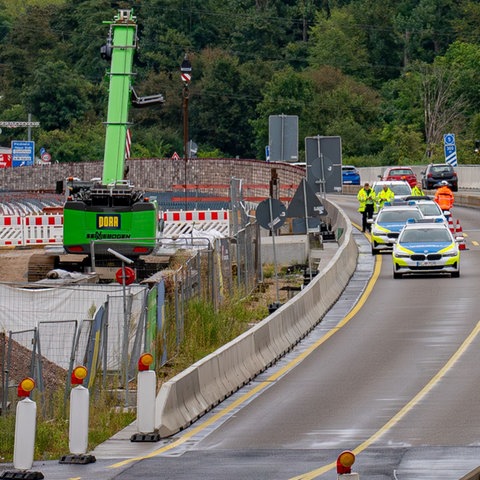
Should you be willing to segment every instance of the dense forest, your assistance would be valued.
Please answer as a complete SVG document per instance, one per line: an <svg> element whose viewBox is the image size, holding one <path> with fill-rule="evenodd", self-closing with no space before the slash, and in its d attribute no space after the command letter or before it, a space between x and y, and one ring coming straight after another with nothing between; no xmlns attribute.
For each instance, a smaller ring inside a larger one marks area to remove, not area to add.
<svg viewBox="0 0 480 480"><path fill-rule="evenodd" d="M0 0L0 121L27 121L28 115L41 126L32 130L32 140L50 152L53 160L59 162L99 160L103 159L109 64L100 58L100 48L106 41L108 26L120 8L132 8L139 24L139 46L135 60L135 91L142 96L162 93L165 104L131 110L132 158L169 157L176 151L183 156L183 87L179 68L186 54L192 66L188 108L189 138L198 145L197 157L265 158L269 115L296 115L299 119L299 152L302 161L305 136L341 135L344 161L359 166L444 162L443 134L455 133L459 164L480 163L474 142L480 138L480 4L477 0L153 0L122 1L88 0ZM27 129L3 128L0 137L1 146L9 146L12 139L27 139Z"/></svg>

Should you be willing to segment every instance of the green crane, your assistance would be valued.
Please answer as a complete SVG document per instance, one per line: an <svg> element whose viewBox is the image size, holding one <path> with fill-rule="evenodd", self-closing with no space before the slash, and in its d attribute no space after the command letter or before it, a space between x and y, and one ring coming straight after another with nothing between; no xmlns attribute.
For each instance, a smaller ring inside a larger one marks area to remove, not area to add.
<svg viewBox="0 0 480 480"><path fill-rule="evenodd" d="M104 59L111 60L109 75L109 92L105 147L102 180L82 181L75 179L67 181L67 200L64 206L64 219L63 242L65 251L70 254L82 254L87 256L84 261L84 266L90 266L93 255L96 262L113 258L108 250L113 249L138 263L139 257L151 253L155 246L158 222L157 203L149 200L142 191L133 188L125 178L125 159L127 130L129 125L128 117L130 102L135 106L143 106L164 101L162 95L154 95L147 97L138 97L132 87L134 53L137 46L137 24L131 10L120 10L112 23L108 22L110 29L106 44L101 48L101 54Z"/></svg>

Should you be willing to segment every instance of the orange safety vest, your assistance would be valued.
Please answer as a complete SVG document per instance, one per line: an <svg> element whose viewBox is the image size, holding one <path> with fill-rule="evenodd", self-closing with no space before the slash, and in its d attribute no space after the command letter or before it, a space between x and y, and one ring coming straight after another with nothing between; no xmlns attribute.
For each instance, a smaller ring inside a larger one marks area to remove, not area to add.
<svg viewBox="0 0 480 480"><path fill-rule="evenodd" d="M434 201L439 205L442 210L449 210L453 207L454 201L454 196L450 189L446 186L438 188L435 194Z"/></svg>

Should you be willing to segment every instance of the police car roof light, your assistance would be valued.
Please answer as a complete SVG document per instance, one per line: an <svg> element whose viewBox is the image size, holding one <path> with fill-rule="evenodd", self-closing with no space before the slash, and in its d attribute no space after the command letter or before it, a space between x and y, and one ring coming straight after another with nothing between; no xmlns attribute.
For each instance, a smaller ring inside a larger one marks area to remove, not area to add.
<svg viewBox="0 0 480 480"><path fill-rule="evenodd" d="M409 224L417 223L417 221L413 218L408 218L407 221L408 225Z"/></svg>

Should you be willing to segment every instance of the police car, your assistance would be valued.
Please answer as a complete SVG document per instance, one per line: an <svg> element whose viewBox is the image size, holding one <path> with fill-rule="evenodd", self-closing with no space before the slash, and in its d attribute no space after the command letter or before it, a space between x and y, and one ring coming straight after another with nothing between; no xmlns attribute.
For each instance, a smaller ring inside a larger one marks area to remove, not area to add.
<svg viewBox="0 0 480 480"><path fill-rule="evenodd" d="M423 218L421 211L416 204L412 202L406 205L397 206L386 203L372 221L371 236L371 251L373 256L382 250L392 250L394 244L401 230L409 219L414 219L418 220Z"/></svg>
<svg viewBox="0 0 480 480"><path fill-rule="evenodd" d="M458 244L462 239L454 238L447 225L440 218L433 221L409 221L402 230L393 248L392 256L393 264L393 276L396 280L405 274L425 274L448 273L457 278L460 276L460 252Z"/></svg>
<svg viewBox="0 0 480 480"><path fill-rule="evenodd" d="M407 201L415 203L421 211L424 219L429 219L433 221L438 218L440 218L446 223L448 223L448 217L451 213L448 211L442 211L438 204L434 200L427 196L421 197L407 197Z"/></svg>

